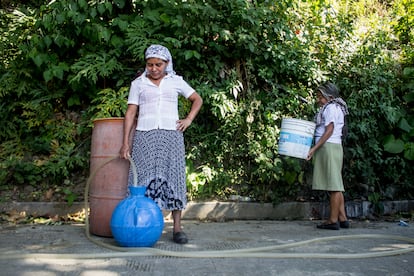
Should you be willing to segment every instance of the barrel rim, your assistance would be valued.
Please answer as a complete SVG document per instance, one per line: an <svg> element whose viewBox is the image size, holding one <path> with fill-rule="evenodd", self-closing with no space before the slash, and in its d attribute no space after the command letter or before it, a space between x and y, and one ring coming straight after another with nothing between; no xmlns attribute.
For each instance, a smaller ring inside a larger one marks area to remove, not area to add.
<svg viewBox="0 0 414 276"><path fill-rule="evenodd" d="M109 117L107 118L98 118L93 120L93 123L97 122L106 121L117 121L124 120L124 117Z"/></svg>

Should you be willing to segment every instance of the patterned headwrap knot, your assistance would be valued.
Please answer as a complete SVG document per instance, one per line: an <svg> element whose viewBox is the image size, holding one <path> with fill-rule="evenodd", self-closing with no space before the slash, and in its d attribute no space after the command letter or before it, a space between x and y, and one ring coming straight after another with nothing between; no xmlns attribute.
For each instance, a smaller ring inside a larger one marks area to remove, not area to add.
<svg viewBox="0 0 414 276"><path fill-rule="evenodd" d="M161 45L151 45L146 49L145 54L145 60L149 59L150 58L158 58L168 62L168 64L166 68L166 72L169 74L175 74L175 72L173 69L173 63L171 54L169 50L165 47Z"/></svg>

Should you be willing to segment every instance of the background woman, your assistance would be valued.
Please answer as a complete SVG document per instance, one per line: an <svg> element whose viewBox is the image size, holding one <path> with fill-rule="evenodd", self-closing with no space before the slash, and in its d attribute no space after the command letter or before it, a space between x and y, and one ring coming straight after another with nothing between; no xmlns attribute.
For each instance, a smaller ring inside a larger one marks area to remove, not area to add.
<svg viewBox="0 0 414 276"><path fill-rule="evenodd" d="M312 188L315 190L321 190L328 191L330 195L330 215L329 220L316 226L321 229L339 230L339 228L349 228L349 223L345 212L344 195L343 197L344 188L342 176L343 155L342 138L342 130L345 122L344 118L348 113L348 109L346 103L339 96L339 90L334 84L329 82L317 88L317 98L320 109L315 118L316 123L315 138L315 145L310 149L307 160L310 160L314 155L314 166Z"/></svg>

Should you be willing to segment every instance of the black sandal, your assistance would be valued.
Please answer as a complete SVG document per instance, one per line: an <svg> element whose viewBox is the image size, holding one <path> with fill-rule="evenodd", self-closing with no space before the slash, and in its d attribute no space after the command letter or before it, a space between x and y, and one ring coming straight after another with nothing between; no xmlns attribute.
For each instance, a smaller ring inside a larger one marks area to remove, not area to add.
<svg viewBox="0 0 414 276"><path fill-rule="evenodd" d="M178 244L186 244L188 241L188 239L185 233L181 231L182 232L179 232L173 233L173 241Z"/></svg>
<svg viewBox="0 0 414 276"><path fill-rule="evenodd" d="M340 226L338 222L334 222L336 223L331 223L329 224L325 223L317 225L317 228L321 229L334 230L339 230Z"/></svg>
<svg viewBox="0 0 414 276"><path fill-rule="evenodd" d="M340 223L340 228L350 228L350 223L347 219L346 221L342 221L338 222Z"/></svg>

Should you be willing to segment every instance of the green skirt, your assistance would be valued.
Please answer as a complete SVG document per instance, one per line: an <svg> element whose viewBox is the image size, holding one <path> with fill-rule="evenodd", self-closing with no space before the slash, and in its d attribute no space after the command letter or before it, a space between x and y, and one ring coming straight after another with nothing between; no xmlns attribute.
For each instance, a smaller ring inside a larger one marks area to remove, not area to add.
<svg viewBox="0 0 414 276"><path fill-rule="evenodd" d="M314 155L314 167L313 174L312 189L316 190L335 191L344 191L343 181L342 177L343 155L343 148L341 144L325 143L322 147L317 150Z"/></svg>

